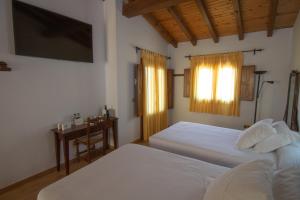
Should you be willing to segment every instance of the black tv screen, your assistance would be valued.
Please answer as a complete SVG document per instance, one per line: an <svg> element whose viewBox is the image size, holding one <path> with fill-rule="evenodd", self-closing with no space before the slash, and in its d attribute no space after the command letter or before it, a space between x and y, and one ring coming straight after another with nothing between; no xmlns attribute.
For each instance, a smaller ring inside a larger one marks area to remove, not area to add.
<svg viewBox="0 0 300 200"><path fill-rule="evenodd" d="M74 19L27 4L19 1L13 0L13 16L15 48L16 55L28 56L66 60L85 62L93 62L92 26Z"/></svg>

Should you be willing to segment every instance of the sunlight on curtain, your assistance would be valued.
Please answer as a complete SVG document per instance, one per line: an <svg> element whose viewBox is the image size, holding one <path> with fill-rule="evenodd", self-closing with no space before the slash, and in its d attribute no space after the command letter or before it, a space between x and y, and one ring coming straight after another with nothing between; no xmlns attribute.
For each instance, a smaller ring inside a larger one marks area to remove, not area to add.
<svg viewBox="0 0 300 200"><path fill-rule="evenodd" d="M146 97L147 95L146 102L146 112L147 114L151 114L155 113L155 100L156 96L155 87L155 82L153 81L154 79L155 70L153 66L149 66L145 68L145 72L146 86L147 84L146 91Z"/></svg>
<svg viewBox="0 0 300 200"><path fill-rule="evenodd" d="M201 56L193 57L191 61L191 84L190 111L195 112L200 112L217 114L228 115L239 115L240 95L241 67L242 69L243 56L241 52L236 53L218 54L213 55Z"/></svg>
<svg viewBox="0 0 300 200"><path fill-rule="evenodd" d="M167 94L165 89L166 81L165 83L166 77L166 71L162 69L158 69L158 86L159 84L158 90L159 88L158 95L159 103L159 107L158 111L161 112L165 111L167 108L166 103L167 99L167 95L165 94Z"/></svg>
<svg viewBox="0 0 300 200"><path fill-rule="evenodd" d="M167 127L167 77L166 58L158 54L146 50L142 50L141 55L144 74L143 97L144 101L143 118L143 138L147 141L150 136L154 134Z"/></svg>
<svg viewBox="0 0 300 200"><path fill-rule="evenodd" d="M226 103L233 102L234 100L234 96L236 87L235 86L236 80L236 76L235 71L232 66L228 65L230 66L225 66L223 69L220 65L218 72L217 83L217 92L216 99Z"/></svg>
<svg viewBox="0 0 300 200"><path fill-rule="evenodd" d="M205 67L204 68L200 68L196 69L196 74L197 78L196 85L197 85L196 98L199 100L210 100L213 98L212 93L213 74L212 69Z"/></svg>

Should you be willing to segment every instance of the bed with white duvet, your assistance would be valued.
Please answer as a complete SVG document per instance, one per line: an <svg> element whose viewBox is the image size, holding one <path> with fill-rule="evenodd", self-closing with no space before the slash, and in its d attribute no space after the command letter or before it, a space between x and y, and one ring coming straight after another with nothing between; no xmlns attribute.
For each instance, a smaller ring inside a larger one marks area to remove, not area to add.
<svg viewBox="0 0 300 200"><path fill-rule="evenodd" d="M98 199L109 200L165 200L169 199L176 200L202 200L207 187L216 177L220 176L230 169L225 167L219 166L202 161L151 148L132 144L124 146L78 171L55 183L47 187L40 192L38 196L38 200L94 200Z"/></svg>
<svg viewBox="0 0 300 200"><path fill-rule="evenodd" d="M268 160L258 160L243 164L231 169L190 158L185 157L171 153L138 145L131 144L124 146L76 172L43 189L38 195L38 200L145 200L234 200L296 200L300 199L300 168L291 168L278 171L274 173L272 166L272 162Z"/></svg>
<svg viewBox="0 0 300 200"><path fill-rule="evenodd" d="M233 167L246 162L261 159L269 160L274 163L274 168L277 168L277 156L275 152L267 153L257 153L250 150L239 150L236 146L236 144L242 131L240 130L225 128L220 127L188 122L179 122L166 129L150 137L149 142L150 146L167 151L190 157L216 164L228 167Z"/></svg>

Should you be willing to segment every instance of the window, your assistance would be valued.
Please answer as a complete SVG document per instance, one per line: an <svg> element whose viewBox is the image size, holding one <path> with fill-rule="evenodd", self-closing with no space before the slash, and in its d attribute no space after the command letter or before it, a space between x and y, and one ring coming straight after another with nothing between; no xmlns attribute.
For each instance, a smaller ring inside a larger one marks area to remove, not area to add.
<svg viewBox="0 0 300 200"><path fill-rule="evenodd" d="M211 69L207 67L202 67L204 68L199 68L196 73L197 79L196 86L197 84L196 96L197 100L201 101L204 100L212 100L213 96L212 90L213 86L213 73Z"/></svg>
<svg viewBox="0 0 300 200"><path fill-rule="evenodd" d="M240 85L242 62L242 53L230 53L228 54L219 54L215 55L201 56L193 57L191 63L191 90L190 107L190 111L195 112L203 112L216 114L231 115L239 115L239 105Z"/></svg>
<svg viewBox="0 0 300 200"><path fill-rule="evenodd" d="M219 69L217 73L216 100L224 102L230 102L234 101L235 85L235 74L234 70L232 66L227 66L223 68L219 67ZM204 67L197 70L197 80L196 84L197 84L196 98L201 101L202 100L206 100L208 101L213 99L213 72L212 68L206 67Z"/></svg>
<svg viewBox="0 0 300 200"><path fill-rule="evenodd" d="M230 66L225 66L225 67L218 70L217 85L217 90L216 99L220 101L228 103L234 101L235 88L236 78L234 67L229 65Z"/></svg>
<svg viewBox="0 0 300 200"><path fill-rule="evenodd" d="M146 92L147 97L146 100L146 110L147 114L154 114L158 112L162 112L166 110L166 89L165 91L166 83L166 74L165 70L161 69L156 69L152 66L145 66Z"/></svg>
<svg viewBox="0 0 300 200"><path fill-rule="evenodd" d="M150 136L166 128L168 124L167 113L167 73L166 60L165 56L160 55L156 53L145 50L142 50L141 54L143 77L143 92L143 110L142 114L143 126L143 139L147 141Z"/></svg>

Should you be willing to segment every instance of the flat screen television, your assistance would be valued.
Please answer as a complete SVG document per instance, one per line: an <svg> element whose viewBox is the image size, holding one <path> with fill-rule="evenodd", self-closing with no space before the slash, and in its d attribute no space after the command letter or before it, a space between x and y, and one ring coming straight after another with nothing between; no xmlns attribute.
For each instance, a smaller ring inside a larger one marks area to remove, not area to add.
<svg viewBox="0 0 300 200"><path fill-rule="evenodd" d="M19 1L12 0L14 32L15 50L16 55L28 56L66 60L93 63L93 43L92 26L90 25L53 12L48 11Z"/></svg>

